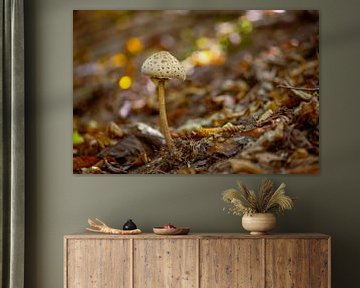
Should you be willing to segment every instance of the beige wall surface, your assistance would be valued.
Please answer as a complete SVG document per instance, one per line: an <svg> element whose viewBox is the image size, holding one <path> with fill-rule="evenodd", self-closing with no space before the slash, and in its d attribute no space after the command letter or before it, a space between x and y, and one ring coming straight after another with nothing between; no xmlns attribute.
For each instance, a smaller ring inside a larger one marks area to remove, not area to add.
<svg viewBox="0 0 360 288"><path fill-rule="evenodd" d="M236 175L178 176L81 176L72 174L72 9L215 9L276 8L319 8L321 12L321 157L321 173L316 176L277 175L272 177L278 184L281 180L287 183L289 193L297 196L296 209L279 219L278 232L320 232L333 235L333 287L357 287L359 258L360 228L360 187L359 175L360 169L360 148L359 119L360 99L358 86L359 78L360 25L358 14L360 9L355 7L357 1L284 1L280 0L268 1L226 1L138 1L43 0L25 1L26 65L26 219L26 287L41 288L62 288L63 235L84 230L88 216L97 217L114 226L120 226L130 217L145 231L150 231L151 227L166 222L172 222L178 225L190 225L195 232L240 232L240 218L229 215L221 209L225 206L220 199L220 191L235 185ZM245 176L240 177L255 188L262 176Z"/></svg>

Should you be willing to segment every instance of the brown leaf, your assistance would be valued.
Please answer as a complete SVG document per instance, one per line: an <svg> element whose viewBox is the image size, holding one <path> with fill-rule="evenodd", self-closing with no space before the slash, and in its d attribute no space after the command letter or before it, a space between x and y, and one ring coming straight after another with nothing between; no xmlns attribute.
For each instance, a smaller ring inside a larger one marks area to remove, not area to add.
<svg viewBox="0 0 360 288"><path fill-rule="evenodd" d="M215 142L214 145L210 146L207 151L210 154L208 155L218 154L223 155L227 157L230 157L239 152L239 144L233 141L233 139L229 139L224 142Z"/></svg>
<svg viewBox="0 0 360 288"><path fill-rule="evenodd" d="M297 117L298 118L298 122L303 123L307 125L314 126L318 125L319 119L319 103L318 99L314 97L311 101L307 102L303 102L295 109L294 113Z"/></svg>
<svg viewBox="0 0 360 288"><path fill-rule="evenodd" d="M92 166L96 164L99 160L97 157L91 156L79 156L73 158L73 170L77 172L81 170L81 168L87 168Z"/></svg>
<svg viewBox="0 0 360 288"><path fill-rule="evenodd" d="M107 135L111 138L120 138L124 136L124 132L122 130L116 123L112 121L112 122L109 123L106 129Z"/></svg>
<svg viewBox="0 0 360 288"><path fill-rule="evenodd" d="M113 146L103 149L97 156L101 158L115 158L118 163L123 167L129 168L135 166L140 166L145 164L150 161L150 158L159 150L162 145L162 143L158 138L153 135L145 134L135 131L133 135L128 136L119 141L118 143Z"/></svg>
<svg viewBox="0 0 360 288"><path fill-rule="evenodd" d="M291 169L287 169L286 172L286 173L291 174L319 174L319 164L309 164L307 165L302 165Z"/></svg>
<svg viewBox="0 0 360 288"><path fill-rule="evenodd" d="M257 153L252 157L257 160L257 162L267 166L269 165L278 167L281 165L281 161L285 160L280 156L276 154L268 152L263 152L261 153Z"/></svg>
<svg viewBox="0 0 360 288"><path fill-rule="evenodd" d="M99 145L102 149L110 145L110 141L109 137L104 134L106 133L101 132L97 132L95 135L95 139L96 139Z"/></svg>
<svg viewBox="0 0 360 288"><path fill-rule="evenodd" d="M268 171L263 169L256 164L255 164L252 162L247 160L237 159L230 159L229 161L231 165L232 173L238 173L257 174L263 174L268 173Z"/></svg>

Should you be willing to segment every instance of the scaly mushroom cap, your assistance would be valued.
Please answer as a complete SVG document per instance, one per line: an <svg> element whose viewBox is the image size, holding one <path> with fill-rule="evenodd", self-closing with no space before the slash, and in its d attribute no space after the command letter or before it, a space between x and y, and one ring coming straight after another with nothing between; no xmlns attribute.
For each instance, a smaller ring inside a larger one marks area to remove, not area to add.
<svg viewBox="0 0 360 288"><path fill-rule="evenodd" d="M141 72L153 78L164 79L170 79L177 78L175 79L185 80L186 76L184 68L176 58L166 51L162 51L152 55L144 61L143 66L142 64Z"/></svg>

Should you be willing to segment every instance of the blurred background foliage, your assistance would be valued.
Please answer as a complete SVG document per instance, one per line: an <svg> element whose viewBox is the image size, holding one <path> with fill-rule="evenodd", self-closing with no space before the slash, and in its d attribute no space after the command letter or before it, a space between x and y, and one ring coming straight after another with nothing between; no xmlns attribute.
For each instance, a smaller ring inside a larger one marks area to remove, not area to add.
<svg viewBox="0 0 360 288"><path fill-rule="evenodd" d="M139 93L139 88L146 87L144 78L140 73L141 64L152 53L163 50L169 51L180 60L185 67L190 82L197 68L202 66L219 65L236 66L242 63L228 62L229 55L240 52L252 44L252 34L256 28L279 21L284 23L293 21L294 17L301 12L297 11L271 10L263 11L259 10L241 11L178 11L174 10L162 11L149 11L88 10L84 11L74 11L74 20L73 24L74 34L73 60L74 66L74 102L75 114L80 111L75 109L80 105L91 98L103 93L113 93L120 97L130 98L131 92L124 93L124 89ZM103 119L94 113L94 117L98 120L108 120L113 117L126 116L117 113L108 116ZM148 87L144 92L146 97L154 91Z"/></svg>

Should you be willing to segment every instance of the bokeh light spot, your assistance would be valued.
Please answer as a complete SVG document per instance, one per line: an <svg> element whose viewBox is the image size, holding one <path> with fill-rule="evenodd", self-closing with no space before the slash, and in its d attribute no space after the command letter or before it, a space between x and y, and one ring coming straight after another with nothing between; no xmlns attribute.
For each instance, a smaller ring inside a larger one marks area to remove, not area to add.
<svg viewBox="0 0 360 288"><path fill-rule="evenodd" d="M125 55L122 53L117 53L111 57L111 61L112 65L116 67L120 67L125 66L127 60Z"/></svg>
<svg viewBox="0 0 360 288"><path fill-rule="evenodd" d="M210 42L208 38L204 37L202 37L196 40L196 45L198 48L199 49L205 49L209 47L209 42Z"/></svg>
<svg viewBox="0 0 360 288"><path fill-rule="evenodd" d="M126 42L126 47L129 52L133 54L137 54L141 52L144 48L142 41L139 38L135 37L131 37L133 38L129 38Z"/></svg>
<svg viewBox="0 0 360 288"><path fill-rule="evenodd" d="M125 90L131 87L132 83L132 79L128 76L123 76L119 79L118 84L120 88Z"/></svg>
<svg viewBox="0 0 360 288"><path fill-rule="evenodd" d="M84 139L80 134L79 132L75 130L74 132L73 130L73 137L72 135L73 143L74 145L78 145L84 143Z"/></svg>

